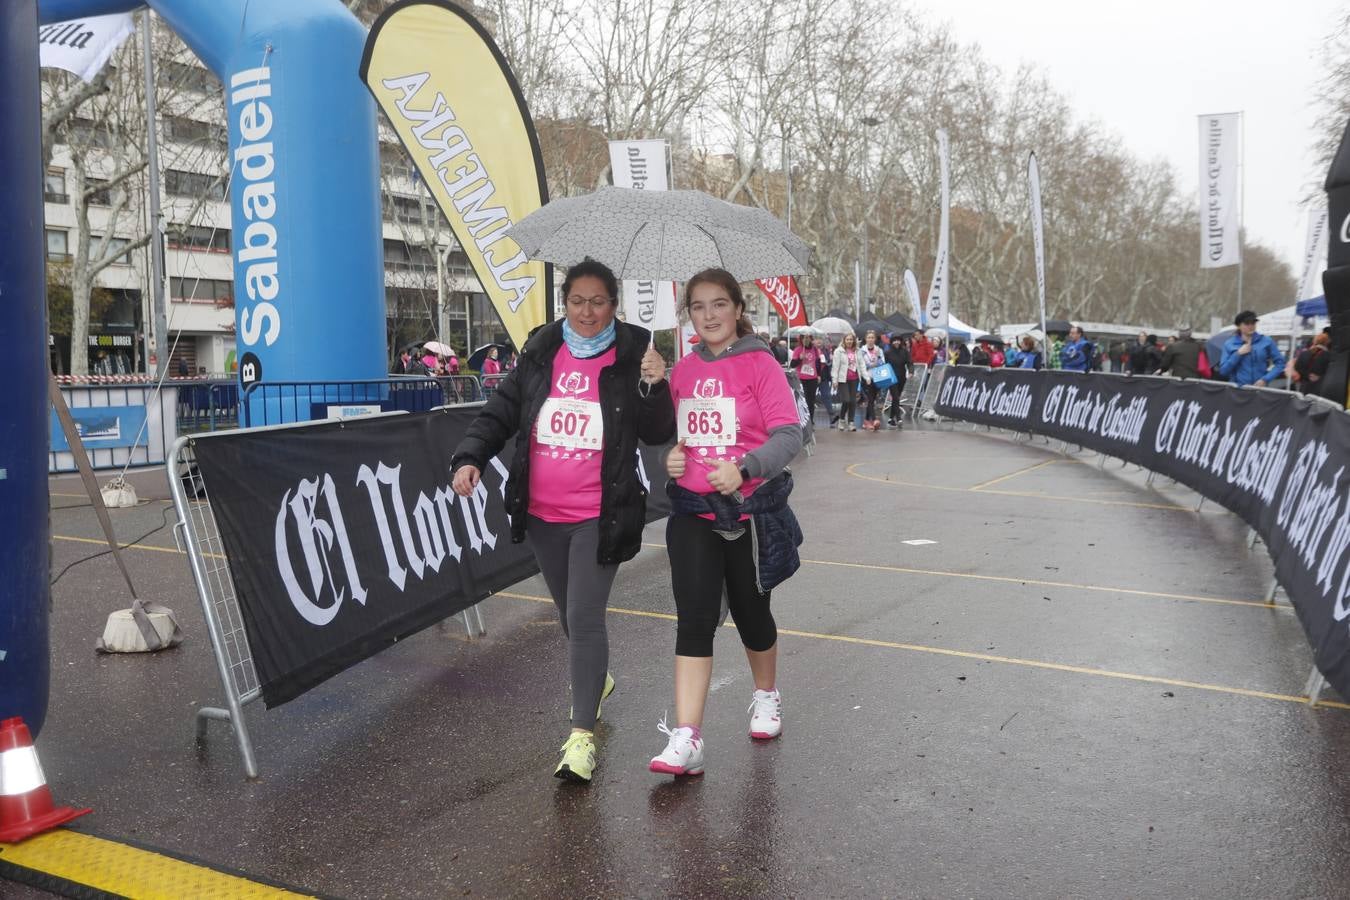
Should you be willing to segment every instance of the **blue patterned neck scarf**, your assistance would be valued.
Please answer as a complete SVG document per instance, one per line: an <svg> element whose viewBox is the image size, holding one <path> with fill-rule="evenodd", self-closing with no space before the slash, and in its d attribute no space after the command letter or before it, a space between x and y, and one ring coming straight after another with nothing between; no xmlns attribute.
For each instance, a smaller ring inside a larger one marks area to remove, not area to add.
<svg viewBox="0 0 1350 900"><path fill-rule="evenodd" d="M562 327L564 340L573 356L579 359L591 358L604 352L614 343L616 335L616 323L613 319L606 328L593 337L582 337L573 330L568 321L564 318Z"/></svg>

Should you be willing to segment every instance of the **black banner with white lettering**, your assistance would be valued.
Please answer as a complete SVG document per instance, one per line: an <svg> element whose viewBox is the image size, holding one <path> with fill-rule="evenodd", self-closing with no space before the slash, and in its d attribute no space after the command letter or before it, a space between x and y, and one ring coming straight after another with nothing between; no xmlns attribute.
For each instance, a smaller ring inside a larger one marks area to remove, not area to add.
<svg viewBox="0 0 1350 900"><path fill-rule="evenodd" d="M199 438L192 444L218 526L266 705L276 707L387 646L538 572L529 544L512 544L503 497L512 444L488 466L473 497L460 498L451 491L450 455L479 409L475 406L419 414L356 419L280 430L224 433ZM648 492L648 518L652 521L669 513L665 491ZM642 448L642 472L664 472L660 448Z"/></svg>
<svg viewBox="0 0 1350 900"><path fill-rule="evenodd" d="M935 409L944 416L1053 437L1138 464L1172 478L1236 513L1261 535L1310 642L1318 668L1343 697L1350 697L1350 415L1331 405L1282 392L1242 389L1215 382L1073 373L948 367Z"/></svg>

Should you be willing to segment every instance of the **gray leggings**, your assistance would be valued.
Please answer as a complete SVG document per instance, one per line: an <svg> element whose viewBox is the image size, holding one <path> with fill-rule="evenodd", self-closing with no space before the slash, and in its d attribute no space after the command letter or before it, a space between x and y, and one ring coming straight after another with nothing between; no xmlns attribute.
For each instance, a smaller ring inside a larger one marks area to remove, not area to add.
<svg viewBox="0 0 1350 900"><path fill-rule="evenodd" d="M593 731L608 666L608 644L605 618L608 600L618 566L598 564L598 518L576 523L550 523L530 515L527 529L534 554L557 608L562 629L568 640L573 706L572 726Z"/></svg>

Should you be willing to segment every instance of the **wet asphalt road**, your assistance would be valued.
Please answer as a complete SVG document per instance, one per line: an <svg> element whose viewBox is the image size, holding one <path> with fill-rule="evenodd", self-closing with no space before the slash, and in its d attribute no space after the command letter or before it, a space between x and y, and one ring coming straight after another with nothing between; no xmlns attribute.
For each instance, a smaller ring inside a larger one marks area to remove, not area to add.
<svg viewBox="0 0 1350 900"><path fill-rule="evenodd" d="M483 604L490 634L470 643L456 620L425 631L275 711L248 710L263 778L246 783L228 734L216 724L204 749L194 747L193 710L222 700L185 558L167 551L128 550L134 577L176 611L190 638L181 648L151 657L101 657L91 649L108 612L129 602L109 557L76 566L53 589L53 703L38 748L59 802L94 806L86 830L157 846L316 891L344 897L1346 897L1349 890L1350 711L1297 704L1311 658L1292 611L1258 604L1272 570L1261 546L1248 552L1241 522L1178 486L1144 487L1144 474L963 428L959 431L823 434L815 457L799 461L794 505L807 533L803 569L775 594L786 732L770 745L746 738L751 681L733 629L721 633L706 725L707 776L679 781L646 772L646 761L665 744L655 725L669 706L674 627L661 523L648 528L650 546L619 572L609 630L618 692L606 703L597 780L584 788L550 777L566 730L565 649L539 578ZM54 568L95 551L96 523L72 479L55 479L53 500ZM162 522L161 502L114 514L126 540ZM137 476L145 496L168 497L161 472ZM172 548L168 528L145 543Z"/></svg>

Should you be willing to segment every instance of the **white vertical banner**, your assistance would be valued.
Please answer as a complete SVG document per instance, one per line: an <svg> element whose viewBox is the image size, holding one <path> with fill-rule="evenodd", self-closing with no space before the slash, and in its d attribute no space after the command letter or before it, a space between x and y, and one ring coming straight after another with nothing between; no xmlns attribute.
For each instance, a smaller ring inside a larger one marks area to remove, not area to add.
<svg viewBox="0 0 1350 900"><path fill-rule="evenodd" d="M1029 154L1027 175L1034 245L1035 263L1038 291L1040 322L1042 335L1046 335L1046 287L1042 197L1038 163L1034 153Z"/></svg>
<svg viewBox="0 0 1350 900"><path fill-rule="evenodd" d="M1239 237L1241 222L1241 203L1239 177L1241 134L1241 112L1199 116L1199 197L1201 240L1200 268L1218 268L1241 264Z"/></svg>
<svg viewBox="0 0 1350 900"><path fill-rule="evenodd" d="M669 183L667 166L667 142L663 140L636 140L632 141L610 141L608 145L614 186L650 190L669 190ZM676 284L670 281L624 280L623 285L623 307L625 320L653 331L677 328L676 305Z"/></svg>
<svg viewBox="0 0 1350 900"><path fill-rule="evenodd" d="M917 280L912 270L907 268L904 272L903 280L906 293L912 308L914 322L922 327L923 322L922 307Z"/></svg>
<svg viewBox="0 0 1350 900"><path fill-rule="evenodd" d="M41 67L58 68L74 73L87 82L94 79L112 54L136 30L132 13L118 13L53 23L39 28L38 36Z"/></svg>
<svg viewBox="0 0 1350 900"><path fill-rule="evenodd" d="M941 199L940 226L934 272L926 303L926 325L930 327L940 327L945 329L948 325L950 300L949 293L949 154L948 135L944 128L937 131L939 152Z"/></svg>
<svg viewBox="0 0 1350 900"><path fill-rule="evenodd" d="M1328 248L1328 212L1326 206L1309 212L1303 257L1302 277L1299 283L1299 290L1295 301L1310 299L1323 293L1321 286L1321 273L1326 267Z"/></svg>

